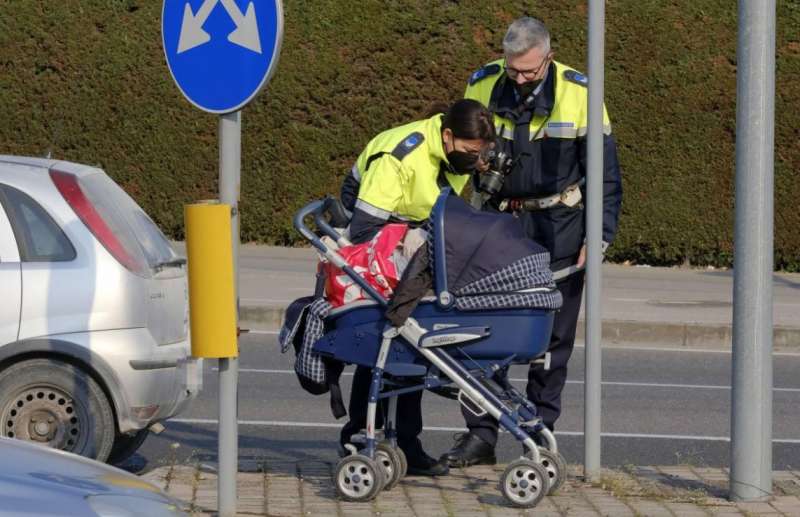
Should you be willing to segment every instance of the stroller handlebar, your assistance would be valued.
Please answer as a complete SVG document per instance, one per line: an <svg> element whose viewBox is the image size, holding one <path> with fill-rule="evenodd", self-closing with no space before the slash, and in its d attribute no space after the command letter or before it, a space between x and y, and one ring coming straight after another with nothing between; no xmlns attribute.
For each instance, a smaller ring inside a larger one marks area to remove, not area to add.
<svg viewBox="0 0 800 517"><path fill-rule="evenodd" d="M327 248L319 239L305 224L304 219L310 215L314 215L316 219L321 219L322 210L324 203L321 199L310 203L301 208L295 215L293 220L293 224L296 230L316 248L325 254Z"/></svg>

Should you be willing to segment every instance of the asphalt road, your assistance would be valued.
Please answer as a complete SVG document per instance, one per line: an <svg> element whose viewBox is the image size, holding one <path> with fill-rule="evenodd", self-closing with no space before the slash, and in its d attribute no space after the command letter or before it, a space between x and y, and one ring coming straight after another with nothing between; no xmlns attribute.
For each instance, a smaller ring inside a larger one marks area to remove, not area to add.
<svg viewBox="0 0 800 517"><path fill-rule="evenodd" d="M730 353L718 350L700 351L625 347L603 349L603 412L602 459L604 466L688 464L715 467L729 465ZM275 333L244 335L241 346L239 390L240 457L244 459L334 459L340 424L330 414L327 395L315 397L301 390L292 371L292 354L280 355ZM216 429L218 381L215 359L205 362L204 391L188 412L166 423L167 429L159 435L151 435L138 453L124 467L141 473L171 462L215 462L217 452ZM777 469L798 468L800 459L800 354L776 354L774 364L774 431L773 465ZM571 464L583 462L583 348L577 346L570 364L569 379L564 394L565 407L556 429L561 450ZM426 429L422 439L429 453L436 456L451 447L452 436L464 426L457 403L426 392L423 402ZM506 461L518 455L521 449L508 434L503 434L498 445L499 460ZM513 368L511 377L524 387L525 368ZM349 392L350 377L347 373L342 382L345 394Z"/></svg>

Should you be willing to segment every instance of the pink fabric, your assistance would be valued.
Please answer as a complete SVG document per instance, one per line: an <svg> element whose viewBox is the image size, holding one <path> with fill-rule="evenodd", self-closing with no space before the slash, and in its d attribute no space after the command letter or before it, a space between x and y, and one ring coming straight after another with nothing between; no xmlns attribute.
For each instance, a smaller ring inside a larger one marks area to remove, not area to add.
<svg viewBox="0 0 800 517"><path fill-rule="evenodd" d="M388 224L382 228L371 241L342 248L338 252L356 272L366 279L368 283L387 299L391 298L400 276L394 256L408 229L407 224ZM328 301L334 308L355 301L368 298L361 288L343 271L330 262L322 265L326 277L325 294Z"/></svg>

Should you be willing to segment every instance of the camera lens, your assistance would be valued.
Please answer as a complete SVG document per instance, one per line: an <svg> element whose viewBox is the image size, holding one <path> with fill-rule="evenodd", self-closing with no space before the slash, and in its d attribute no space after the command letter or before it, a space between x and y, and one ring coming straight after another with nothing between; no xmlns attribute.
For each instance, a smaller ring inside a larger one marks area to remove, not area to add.
<svg viewBox="0 0 800 517"><path fill-rule="evenodd" d="M503 182L503 176L496 171L491 170L481 175L479 185L480 190L492 195L496 194L502 186Z"/></svg>

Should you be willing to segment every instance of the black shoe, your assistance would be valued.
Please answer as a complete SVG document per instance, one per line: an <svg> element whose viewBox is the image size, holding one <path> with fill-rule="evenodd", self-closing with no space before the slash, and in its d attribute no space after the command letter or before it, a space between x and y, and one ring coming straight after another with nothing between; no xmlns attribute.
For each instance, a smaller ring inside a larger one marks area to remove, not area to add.
<svg viewBox="0 0 800 517"><path fill-rule="evenodd" d="M456 442L453 448L442 456L441 461L445 461L452 467L466 467L474 465L493 465L497 463L493 446L474 434L469 432L456 435Z"/></svg>
<svg viewBox="0 0 800 517"><path fill-rule="evenodd" d="M446 476L449 472L448 462L443 458L438 461L423 452L418 452L411 456L407 456L408 466L406 474L416 476Z"/></svg>

